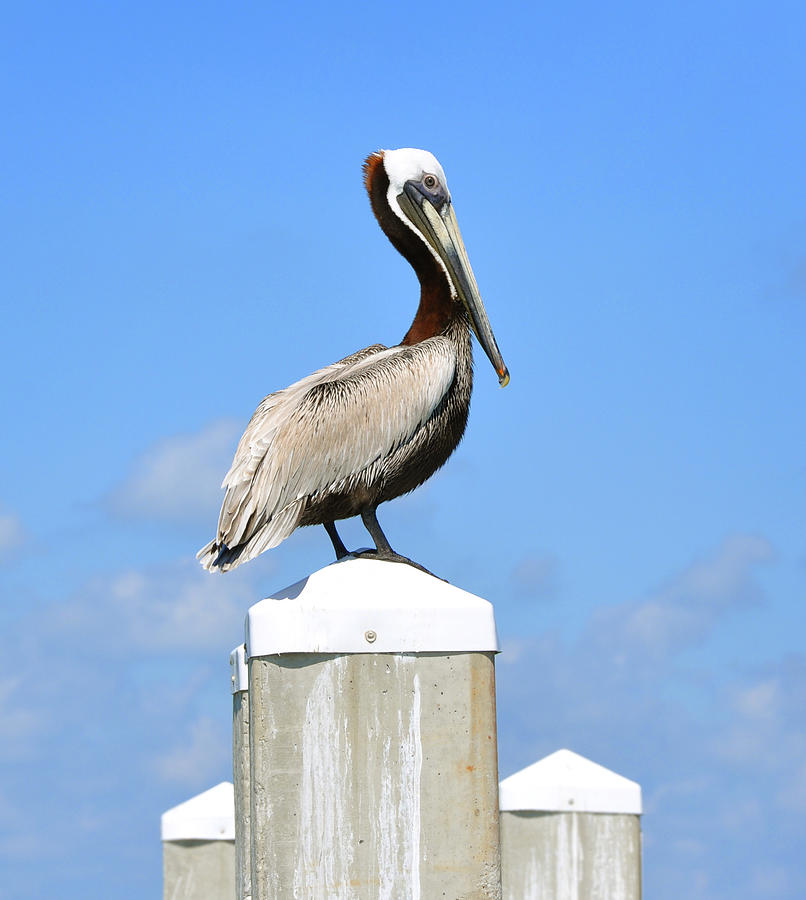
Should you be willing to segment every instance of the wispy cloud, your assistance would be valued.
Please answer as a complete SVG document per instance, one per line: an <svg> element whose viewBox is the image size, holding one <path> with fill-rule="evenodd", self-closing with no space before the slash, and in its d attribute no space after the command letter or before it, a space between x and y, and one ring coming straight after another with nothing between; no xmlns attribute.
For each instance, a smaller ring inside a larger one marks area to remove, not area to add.
<svg viewBox="0 0 806 900"><path fill-rule="evenodd" d="M176 791L199 790L230 776L231 766L229 651L242 640L245 610L262 595L255 584L260 570L213 577L190 559L171 564L96 577L68 596L19 620L14 631L0 633L0 652L17 670L0 680L0 761L15 765L15 776L0 795L0 859L24 861L41 842L42 834L62 834L61 853L69 856L86 843L88 833L128 840L141 829L157 827L159 812L176 802ZM39 787L35 803L28 796L34 779Z"/></svg>
<svg viewBox="0 0 806 900"><path fill-rule="evenodd" d="M709 743L709 751L725 764L766 777L773 776L775 782L774 795L768 800L782 808L806 813L806 712L803 707L806 694L806 659L793 657L754 673L726 689L722 698L728 713L728 723Z"/></svg>
<svg viewBox="0 0 806 900"><path fill-rule="evenodd" d="M675 701L666 684L674 684L676 692L691 693L700 689L689 673L675 671L674 679L667 679L681 653L704 640L728 614L764 600L754 574L757 567L772 558L772 548L764 539L748 536L735 536L726 540L714 551L688 565L659 589L644 597L596 611L578 638L570 643L551 631L531 638L521 634L513 636L517 658L501 670L511 697L524 697L523 705L515 707L521 723L513 731L529 730L528 717L535 704L549 711L559 728L597 730L603 740L633 726L635 721L656 721L661 729L667 726L667 710ZM730 698L733 706L766 708L775 690L756 686L755 692ZM679 711L677 728L685 714L686 706ZM504 647L509 646L508 635L504 635Z"/></svg>
<svg viewBox="0 0 806 900"><path fill-rule="evenodd" d="M700 641L711 631L720 618L731 611L760 602L762 595L754 574L757 566L773 558L772 546L763 538L750 535L736 535L725 540L717 550L693 562L656 591L646 597L603 610L593 619L592 630L600 639L623 647L629 645L655 657L659 653L668 653Z"/></svg>
<svg viewBox="0 0 806 900"><path fill-rule="evenodd" d="M25 694L23 679L19 676L11 676L0 679L0 758L7 760L20 758L31 750L32 743L44 731L44 718L28 705L21 701Z"/></svg>
<svg viewBox="0 0 806 900"><path fill-rule="evenodd" d="M27 532L19 516L10 511L0 508L0 559L9 556L23 546L27 538Z"/></svg>
<svg viewBox="0 0 806 900"><path fill-rule="evenodd" d="M191 723L182 740L169 750L157 756L153 761L153 769L163 781L192 785L204 784L229 763L230 746L226 738L221 732L220 723L208 716L202 716Z"/></svg>
<svg viewBox="0 0 806 900"><path fill-rule="evenodd" d="M556 557L550 554L532 553L522 558L516 565L512 571L510 579L517 594L534 599L549 599L555 594L558 571L558 561Z"/></svg>
<svg viewBox="0 0 806 900"><path fill-rule="evenodd" d="M255 570L244 569L223 576L206 573L193 559L140 570L131 570L93 579L72 597L52 612L51 628L61 634L81 635L85 640L96 635L107 643L113 640L118 650L177 651L221 650L222 637L229 633L237 640L245 611L260 596L255 585Z"/></svg>
<svg viewBox="0 0 806 900"><path fill-rule="evenodd" d="M780 844L799 842L806 802L806 656L782 659L755 670L733 670L726 684L724 671L709 670L706 663L692 664L686 651L707 640L737 613L767 602L757 580L758 569L773 559L773 547L762 538L738 534L689 564L647 596L597 612L576 639L566 640L558 634L514 635L515 657L498 667L501 754L523 766L564 745L643 783L646 808L646 864L654 882L667 884L667 895L706 898L731 895L732 880L762 883L772 897L783 883L793 897L805 875L789 866L762 872L753 859L777 859ZM512 644L504 634L505 655ZM513 771L506 762L503 776Z"/></svg>
<svg viewBox="0 0 806 900"><path fill-rule="evenodd" d="M223 495L220 489L222 479L229 467L243 424L225 418L211 423L197 432L172 436L159 441L135 462L129 475L104 501L110 511L119 516L146 519L158 519L184 522L195 520L201 515L215 516Z"/></svg>

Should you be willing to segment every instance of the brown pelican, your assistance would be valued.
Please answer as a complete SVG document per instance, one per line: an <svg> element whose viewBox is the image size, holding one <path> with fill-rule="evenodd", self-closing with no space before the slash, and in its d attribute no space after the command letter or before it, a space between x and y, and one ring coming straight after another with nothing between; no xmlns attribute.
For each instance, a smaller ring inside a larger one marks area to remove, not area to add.
<svg viewBox="0 0 806 900"><path fill-rule="evenodd" d="M445 463L462 438L467 420L472 384L471 329L492 363L503 387L510 378L493 335L461 237L443 169L432 153L414 148L373 152L364 163L365 184L374 214L391 243L410 262L420 280L421 292L417 313L401 344L390 348L378 344L359 351L269 396L260 403L237 447L233 463L222 484L226 489L216 537L197 554L207 570L227 571L284 541L298 526L324 524L339 559L349 554L336 530L335 521L360 515L376 546L377 558L411 562L393 551L376 518L376 506L417 488Z"/></svg>

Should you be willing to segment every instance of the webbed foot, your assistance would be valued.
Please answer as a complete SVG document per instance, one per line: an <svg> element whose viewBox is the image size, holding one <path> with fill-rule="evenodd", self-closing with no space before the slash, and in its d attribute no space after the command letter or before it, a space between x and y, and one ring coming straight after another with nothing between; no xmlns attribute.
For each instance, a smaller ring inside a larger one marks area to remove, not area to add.
<svg viewBox="0 0 806 900"><path fill-rule="evenodd" d="M357 558L366 558L405 564L413 567L431 576L439 579L445 581L418 563L409 558L390 550L365 549L363 550L352 552L351 555Z"/></svg>

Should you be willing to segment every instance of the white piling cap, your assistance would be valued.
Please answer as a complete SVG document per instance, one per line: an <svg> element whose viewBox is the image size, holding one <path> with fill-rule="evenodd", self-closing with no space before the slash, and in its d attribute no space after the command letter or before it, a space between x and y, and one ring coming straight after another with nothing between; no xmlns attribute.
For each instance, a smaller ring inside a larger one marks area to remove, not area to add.
<svg viewBox="0 0 806 900"><path fill-rule="evenodd" d="M234 840L234 792L233 783L223 782L216 786L166 811L161 818L161 841L200 840Z"/></svg>
<svg viewBox="0 0 806 900"><path fill-rule="evenodd" d="M573 811L577 812L642 814L642 806L640 785L567 749L561 749L501 781L499 788L500 811Z"/></svg>
<svg viewBox="0 0 806 900"><path fill-rule="evenodd" d="M246 623L246 644L248 658L295 652L306 653L379 653L500 651L491 603L405 564L361 558L348 558L322 569L249 608Z"/></svg>
<svg viewBox="0 0 806 900"><path fill-rule="evenodd" d="M248 690L248 672L244 644L240 644L230 653L231 685L231 691L233 694Z"/></svg>

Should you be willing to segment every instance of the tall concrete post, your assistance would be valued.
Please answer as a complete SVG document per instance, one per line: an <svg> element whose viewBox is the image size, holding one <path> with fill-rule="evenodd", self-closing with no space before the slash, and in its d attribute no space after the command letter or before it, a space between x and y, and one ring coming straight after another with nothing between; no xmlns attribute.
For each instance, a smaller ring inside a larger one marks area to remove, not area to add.
<svg viewBox="0 0 806 900"><path fill-rule="evenodd" d="M227 781L222 783L165 812L161 818L161 836L163 847L164 900L227 900L235 897L235 875L233 785Z"/></svg>
<svg viewBox="0 0 806 900"><path fill-rule="evenodd" d="M235 876L237 900L251 900L251 876L249 810L250 776L248 673L245 654L245 645L241 644L230 653L231 685L233 704L232 722L233 732L232 744L235 817Z"/></svg>
<svg viewBox="0 0 806 900"><path fill-rule="evenodd" d="M504 900L641 900L641 789L639 785L568 750L559 750L504 780L500 783L502 873Z"/></svg>
<svg viewBox="0 0 806 900"><path fill-rule="evenodd" d="M407 565L350 557L251 607L246 621L250 700L252 887L254 900L300 897L309 900L429 900L442 897L481 900L500 897L494 659L498 644L491 604Z"/></svg>

